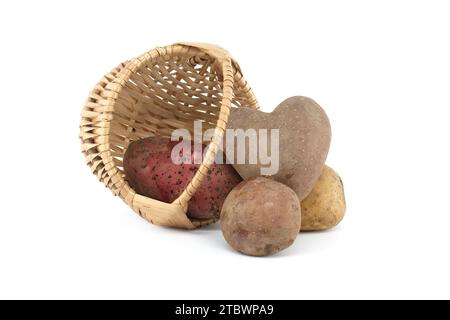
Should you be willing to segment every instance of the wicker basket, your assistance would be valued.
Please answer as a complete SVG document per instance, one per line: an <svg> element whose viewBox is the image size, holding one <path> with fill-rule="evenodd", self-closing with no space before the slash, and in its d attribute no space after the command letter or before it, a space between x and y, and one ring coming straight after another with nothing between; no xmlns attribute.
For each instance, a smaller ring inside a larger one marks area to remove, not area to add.
<svg viewBox="0 0 450 320"><path fill-rule="evenodd" d="M257 100L243 77L238 65L224 49L209 44L187 43L180 43L155 49L136 58L121 64L104 77L90 94L82 113L80 132L83 153L93 173L116 195L123 199L133 210L152 223L165 226L190 229L215 222L211 220L190 220L186 214L189 201L201 183L217 151L217 147L226 127L230 108L243 106L258 108ZM140 138L154 136L170 136L173 129L184 128L193 131L194 120L202 120L204 130L215 127L213 139L201 166L178 199L171 203L165 203L137 194L129 185L125 179L122 160L129 143Z"/></svg>

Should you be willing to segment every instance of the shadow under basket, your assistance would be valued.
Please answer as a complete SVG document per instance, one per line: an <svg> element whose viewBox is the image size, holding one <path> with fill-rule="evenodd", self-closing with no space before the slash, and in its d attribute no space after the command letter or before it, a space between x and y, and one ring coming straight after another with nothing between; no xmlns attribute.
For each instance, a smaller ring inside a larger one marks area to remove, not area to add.
<svg viewBox="0 0 450 320"><path fill-rule="evenodd" d="M227 51L213 45L197 43L180 43L148 51L139 57L123 63L102 78L90 94L82 113L80 132L82 151L86 158L86 162L98 179L142 217L154 224L171 227L190 229L215 222L211 220L190 220L187 216L188 202L202 182L215 156L226 127L231 107L249 107L258 108L257 100L242 75L240 68ZM193 135L194 121L202 120L203 130L214 128L214 135L203 161L193 178L179 197L170 204L137 194L127 183L123 170L123 156L129 144L137 139L154 136L170 137L174 129L188 129Z"/></svg>

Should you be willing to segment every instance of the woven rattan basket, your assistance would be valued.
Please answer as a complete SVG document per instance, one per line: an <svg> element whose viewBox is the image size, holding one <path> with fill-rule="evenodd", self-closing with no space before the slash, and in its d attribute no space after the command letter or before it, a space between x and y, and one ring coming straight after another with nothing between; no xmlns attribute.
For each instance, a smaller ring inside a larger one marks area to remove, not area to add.
<svg viewBox="0 0 450 320"><path fill-rule="evenodd" d="M93 173L116 195L123 199L133 210L152 223L172 227L191 229L214 222L210 220L190 220L186 214L189 201L201 183L218 150L218 143L222 137L227 124L230 108L243 106L258 108L257 100L242 75L240 68L227 51L213 45L192 43L180 43L155 49L122 64L103 77L91 93L83 110L80 128L82 151ZM122 160L129 143L140 138L154 136L170 136L173 130L183 128L192 131L194 120L202 120L204 129L215 128L212 141L201 166L180 197L172 203L165 203L137 194L129 185L125 179Z"/></svg>

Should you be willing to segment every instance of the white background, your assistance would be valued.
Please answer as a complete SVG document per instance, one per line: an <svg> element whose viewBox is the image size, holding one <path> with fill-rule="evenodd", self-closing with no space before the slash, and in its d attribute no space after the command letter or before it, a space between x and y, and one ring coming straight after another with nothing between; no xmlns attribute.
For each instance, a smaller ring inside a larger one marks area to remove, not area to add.
<svg viewBox="0 0 450 320"><path fill-rule="evenodd" d="M447 1L256 1L0 1L0 91L1 147L0 206L0 298L165 298L170 299L239 298L450 298L450 171L449 130L450 114L450 9ZM80 112L89 92L102 75L120 62L158 46L178 41L198 41L216 43L228 49L240 63L264 110L269 111L292 94L310 96L325 108L332 123L333 139L327 163L340 173L345 184L348 207L346 218L339 227L329 232L302 234L291 248L273 257L251 258L233 252L224 241L217 225L193 232L171 230L151 225L140 218L98 182L84 163L78 138Z"/></svg>

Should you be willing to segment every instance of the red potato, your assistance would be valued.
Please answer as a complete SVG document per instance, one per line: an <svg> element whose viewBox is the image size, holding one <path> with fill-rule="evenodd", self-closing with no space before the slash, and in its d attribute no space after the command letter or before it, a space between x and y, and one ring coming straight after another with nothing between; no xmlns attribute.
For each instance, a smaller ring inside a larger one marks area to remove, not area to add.
<svg viewBox="0 0 450 320"><path fill-rule="evenodd" d="M179 142L170 141L170 138L152 137L135 141L130 144L124 156L124 169L126 177L131 187L139 194L158 200L169 203L178 198L192 179L200 166L199 164L174 164L171 157L172 150ZM229 193L242 179L231 165L221 164L212 164L207 175L188 204L188 217L196 219L218 219L224 201ZM197 154L192 146L192 159Z"/></svg>

